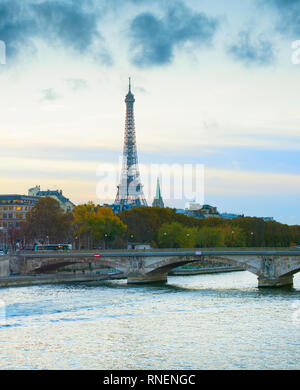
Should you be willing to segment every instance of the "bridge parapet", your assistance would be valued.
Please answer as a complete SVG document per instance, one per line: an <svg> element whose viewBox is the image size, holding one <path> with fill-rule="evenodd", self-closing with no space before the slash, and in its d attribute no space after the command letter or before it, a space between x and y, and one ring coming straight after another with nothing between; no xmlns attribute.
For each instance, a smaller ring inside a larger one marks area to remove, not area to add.
<svg viewBox="0 0 300 390"><path fill-rule="evenodd" d="M0 277L5 277L9 276L10 272L9 264L10 264L8 256L1 256L0 259Z"/></svg>

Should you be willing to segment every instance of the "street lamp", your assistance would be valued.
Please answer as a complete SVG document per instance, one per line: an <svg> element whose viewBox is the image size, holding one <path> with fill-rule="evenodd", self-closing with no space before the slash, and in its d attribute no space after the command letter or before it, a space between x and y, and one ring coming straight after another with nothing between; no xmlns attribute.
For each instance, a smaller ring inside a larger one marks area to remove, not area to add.
<svg viewBox="0 0 300 390"><path fill-rule="evenodd" d="M253 239L254 233L253 232L249 233L251 234L251 244L253 247Z"/></svg>

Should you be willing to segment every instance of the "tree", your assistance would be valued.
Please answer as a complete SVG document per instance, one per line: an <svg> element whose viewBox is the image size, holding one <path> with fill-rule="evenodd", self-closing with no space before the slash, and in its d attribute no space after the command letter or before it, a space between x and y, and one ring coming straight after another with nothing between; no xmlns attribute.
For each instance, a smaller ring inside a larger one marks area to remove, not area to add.
<svg viewBox="0 0 300 390"><path fill-rule="evenodd" d="M223 247L225 246L224 239L223 229L222 228L214 227L209 227L205 226L200 229L195 229L194 231L195 243L195 247L204 248L210 248Z"/></svg>
<svg viewBox="0 0 300 390"><path fill-rule="evenodd" d="M78 237L80 242L79 246L81 249L81 243L85 243L88 248L89 249L100 242L99 241L103 242L106 248L107 243L112 243L117 238L124 236L127 228L125 224L121 221L119 217L115 215L110 207L104 207L96 206L93 202L89 202L84 205L79 205L74 208L73 217L74 236Z"/></svg>
<svg viewBox="0 0 300 390"><path fill-rule="evenodd" d="M244 231L240 227L236 226L232 227L233 226L227 226L222 228L224 242L226 247L245 247L246 245L246 235Z"/></svg>
<svg viewBox="0 0 300 390"><path fill-rule="evenodd" d="M115 215L110 207L102 207L97 209L97 211L94 222L93 231L93 237L96 239L103 239L106 249L107 243L111 243L118 237L122 237L125 233L127 229L126 225L121 221L119 217Z"/></svg>
<svg viewBox="0 0 300 390"><path fill-rule="evenodd" d="M157 236L157 241L160 247L175 248L192 248L195 246L193 230L185 227L178 222L174 222L170 224L163 224L159 230Z"/></svg>
<svg viewBox="0 0 300 390"><path fill-rule="evenodd" d="M156 246L156 241L157 233L159 229L163 223L171 223L173 218L173 211L167 208L151 207L139 207L124 211L119 214L121 220L126 224L128 228L127 233L127 241L132 239L137 242L149 242Z"/></svg>
<svg viewBox="0 0 300 390"><path fill-rule="evenodd" d="M58 201L50 197L44 197L39 199L33 208L26 214L26 219L21 228L20 234L23 238L25 235L27 241L39 240L45 243L50 242L62 242L70 240L70 231L72 218L70 213L65 213L61 207Z"/></svg>

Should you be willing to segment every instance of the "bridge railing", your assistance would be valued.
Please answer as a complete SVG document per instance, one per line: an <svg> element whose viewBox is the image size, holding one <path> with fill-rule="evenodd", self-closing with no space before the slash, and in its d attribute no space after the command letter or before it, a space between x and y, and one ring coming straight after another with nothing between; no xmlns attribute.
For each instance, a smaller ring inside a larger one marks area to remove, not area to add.
<svg viewBox="0 0 300 390"><path fill-rule="evenodd" d="M19 256L25 258L46 258L44 257L53 258L94 258L99 257L103 258L108 257L137 257L182 256L190 256L194 258L198 256L244 256L300 256L300 250L296 251L278 249L274 250L270 250L270 247L266 250L249 250L237 250L232 248L229 250L210 250L206 248L205 249L187 250L182 249L178 250L168 250L162 251L158 250L154 251L150 250L136 251L129 250L123 251L102 251L97 253L93 252L60 251L45 252L47 251L24 253L19 253Z"/></svg>
<svg viewBox="0 0 300 390"><path fill-rule="evenodd" d="M258 252L271 251L285 251L292 252L299 251L300 253L300 248L290 247L219 247L215 248L163 248L141 249L102 249L82 250L60 251L39 251L41 252L33 251L18 251L17 254L36 254L41 253L50 254L59 253L82 254L92 254L99 253L103 254L108 253L123 253L158 252L190 252L193 254L198 251L209 252L250 252L254 251Z"/></svg>

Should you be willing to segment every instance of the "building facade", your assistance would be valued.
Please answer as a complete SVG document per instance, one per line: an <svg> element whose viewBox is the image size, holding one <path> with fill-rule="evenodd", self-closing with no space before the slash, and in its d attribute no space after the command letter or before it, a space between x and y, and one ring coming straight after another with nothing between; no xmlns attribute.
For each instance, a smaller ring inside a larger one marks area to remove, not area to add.
<svg viewBox="0 0 300 390"><path fill-rule="evenodd" d="M39 198L42 197L51 197L58 201L61 207L65 212L74 210L73 209L74 205L69 199L64 196L62 190L51 190L41 191L39 184L38 186L32 188L28 190L28 195L31 196Z"/></svg>
<svg viewBox="0 0 300 390"><path fill-rule="evenodd" d="M197 204L193 203L189 206L189 207L185 209L185 214L188 216L193 216L191 217L206 219L204 218L219 217L220 219L220 214L217 210L217 208L206 204L201 206Z"/></svg>
<svg viewBox="0 0 300 390"><path fill-rule="evenodd" d="M18 195L0 195L0 228L20 228L20 223L26 219L26 214L30 211L37 201L38 197L34 196Z"/></svg>
<svg viewBox="0 0 300 390"><path fill-rule="evenodd" d="M243 215L236 214L230 213L221 213L220 216L222 219L231 220L236 218L240 218L245 216Z"/></svg>
<svg viewBox="0 0 300 390"><path fill-rule="evenodd" d="M26 215L34 206L40 197L50 196L57 200L61 206L64 211L71 211L75 205L62 195L62 191L49 191L51 190L43 191L40 190L40 186L37 186L28 190L28 195L18 195L16 194L0 195L0 228L6 229L11 227L14 228L20 228L20 223L26 219Z"/></svg>

